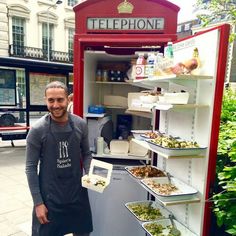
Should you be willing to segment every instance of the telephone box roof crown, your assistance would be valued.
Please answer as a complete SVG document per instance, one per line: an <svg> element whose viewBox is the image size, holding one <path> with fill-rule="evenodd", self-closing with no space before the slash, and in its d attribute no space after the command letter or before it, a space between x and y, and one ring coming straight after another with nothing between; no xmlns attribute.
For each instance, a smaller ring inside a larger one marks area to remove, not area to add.
<svg viewBox="0 0 236 236"><path fill-rule="evenodd" d="M120 3L117 7L118 11L118 13L127 13L131 14L132 13L134 8L133 4L132 4L126 0L124 0L124 1Z"/></svg>

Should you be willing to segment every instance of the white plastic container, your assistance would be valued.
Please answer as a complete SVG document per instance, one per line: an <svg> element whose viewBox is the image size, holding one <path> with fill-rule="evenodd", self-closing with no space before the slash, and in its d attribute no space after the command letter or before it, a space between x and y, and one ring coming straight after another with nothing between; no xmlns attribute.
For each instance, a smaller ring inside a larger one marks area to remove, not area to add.
<svg viewBox="0 0 236 236"><path fill-rule="evenodd" d="M153 95L147 94L149 95L144 95L140 96L140 99L142 103L153 103L157 102L158 98L158 96L157 95Z"/></svg>
<svg viewBox="0 0 236 236"><path fill-rule="evenodd" d="M129 149L129 142L125 140L112 140L110 143L110 153L113 155L128 155Z"/></svg>
<svg viewBox="0 0 236 236"><path fill-rule="evenodd" d="M111 177L113 166L112 164L97 160L93 159L92 159L90 167L89 174L87 175L85 175L81 178L82 186L89 189L102 193L107 186L109 185ZM95 170L97 166L99 169L103 169L107 172L106 176L101 176L97 174L96 174Z"/></svg>
<svg viewBox="0 0 236 236"><path fill-rule="evenodd" d="M102 137L98 137L97 140L97 155L102 155L104 151L104 138Z"/></svg>

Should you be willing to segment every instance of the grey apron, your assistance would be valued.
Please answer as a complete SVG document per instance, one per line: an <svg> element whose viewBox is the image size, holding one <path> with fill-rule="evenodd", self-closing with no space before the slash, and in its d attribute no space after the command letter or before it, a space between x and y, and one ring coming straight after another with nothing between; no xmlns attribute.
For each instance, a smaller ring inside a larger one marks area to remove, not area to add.
<svg viewBox="0 0 236 236"><path fill-rule="evenodd" d="M51 117L49 120L49 131L43 144L42 152L43 154L40 160L40 170L39 174L40 182L40 189L45 204L48 209L48 218L50 223L41 225L38 220L33 210L32 236L61 236L70 233L90 233L93 229L91 212L87 190L81 186L82 166L80 143L82 138L80 134L76 134L73 123L69 117L69 121L72 131L68 132L52 132Z"/></svg>

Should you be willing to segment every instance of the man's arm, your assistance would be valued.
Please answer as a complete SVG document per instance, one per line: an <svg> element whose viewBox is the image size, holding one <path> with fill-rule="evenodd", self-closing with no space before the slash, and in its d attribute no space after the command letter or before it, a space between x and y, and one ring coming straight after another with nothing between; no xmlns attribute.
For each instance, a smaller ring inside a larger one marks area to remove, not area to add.
<svg viewBox="0 0 236 236"><path fill-rule="evenodd" d="M92 157L89 146L88 132L88 128L86 123L85 121L81 121L83 122L82 126L83 124L83 131L81 145L82 152L83 166L84 169L86 174L90 173L89 172L90 165L92 158Z"/></svg>
<svg viewBox="0 0 236 236"><path fill-rule="evenodd" d="M31 129L27 137L26 154L26 166L25 170L27 177L29 187L33 200L35 206L43 203L42 197L40 191L39 182L38 169L38 165L40 157L40 153L41 145L39 140L38 142L36 138L35 131Z"/></svg>
<svg viewBox="0 0 236 236"><path fill-rule="evenodd" d="M34 130L30 130L30 131L27 137L26 154L26 166L25 170L27 177L28 183L33 200L34 203L36 216L41 224L45 224L50 222L49 221L47 217L48 210L46 206L44 205L39 185L38 164L39 163L41 146L40 136L37 137Z"/></svg>

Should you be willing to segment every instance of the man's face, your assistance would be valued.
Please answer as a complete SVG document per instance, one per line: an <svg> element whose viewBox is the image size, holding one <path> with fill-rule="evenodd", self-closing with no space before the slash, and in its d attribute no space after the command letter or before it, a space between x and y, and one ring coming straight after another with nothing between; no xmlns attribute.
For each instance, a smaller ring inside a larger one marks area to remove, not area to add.
<svg viewBox="0 0 236 236"><path fill-rule="evenodd" d="M53 120L60 122L66 121L68 116L67 114L68 98L67 94L65 93L64 89L60 88L48 88L45 95L46 104L48 109L51 113L51 116Z"/></svg>

